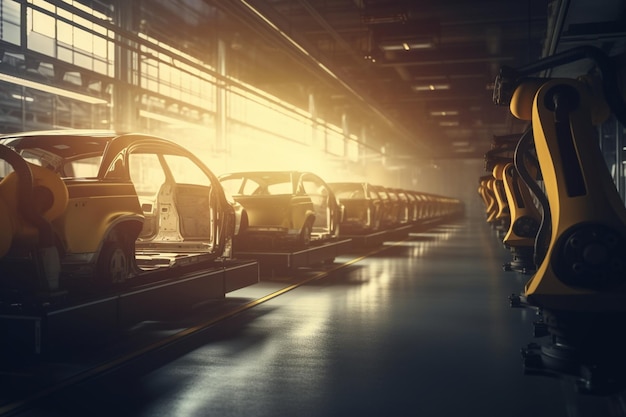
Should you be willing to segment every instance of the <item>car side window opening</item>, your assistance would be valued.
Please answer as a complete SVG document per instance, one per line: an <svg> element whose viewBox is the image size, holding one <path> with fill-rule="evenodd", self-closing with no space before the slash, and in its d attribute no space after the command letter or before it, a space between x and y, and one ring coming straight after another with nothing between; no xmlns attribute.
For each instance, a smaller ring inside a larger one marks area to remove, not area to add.
<svg viewBox="0 0 626 417"><path fill-rule="evenodd" d="M41 166L54 171L59 163L63 159L48 152L37 150L32 151L24 150L20 151L20 156L25 160L30 163L34 165Z"/></svg>
<svg viewBox="0 0 626 417"><path fill-rule="evenodd" d="M211 182L209 177L204 173L200 167L187 157L178 155L166 155L163 156L171 172L173 179L176 184L189 184L205 186L210 186Z"/></svg>
<svg viewBox="0 0 626 417"><path fill-rule="evenodd" d="M241 179L239 178L228 178L224 179L221 179L220 182L222 187L225 191L227 193L232 196L237 196L241 195L240 189Z"/></svg>
<svg viewBox="0 0 626 417"><path fill-rule="evenodd" d="M96 157L90 157L66 162L59 170L59 174L63 177L82 178L93 178L97 177L102 158L100 155Z"/></svg>
<svg viewBox="0 0 626 417"><path fill-rule="evenodd" d="M273 195L282 194L292 194L293 192L293 187L291 183L292 182L281 182L279 183L269 184L266 188L269 194Z"/></svg>
<svg viewBox="0 0 626 417"><path fill-rule="evenodd" d="M267 194L267 191L257 182L253 180L244 178L241 183L239 190L240 193L247 196L252 195L258 195Z"/></svg>
<svg viewBox="0 0 626 417"><path fill-rule="evenodd" d="M160 163L156 154L148 153L131 153L129 156L129 171L131 180L140 199L154 200L161 186L165 181L166 177L163 168Z"/></svg>
<svg viewBox="0 0 626 417"><path fill-rule="evenodd" d="M0 178L2 178L6 177L9 173L13 171L13 167L7 162L3 160L0 160Z"/></svg>

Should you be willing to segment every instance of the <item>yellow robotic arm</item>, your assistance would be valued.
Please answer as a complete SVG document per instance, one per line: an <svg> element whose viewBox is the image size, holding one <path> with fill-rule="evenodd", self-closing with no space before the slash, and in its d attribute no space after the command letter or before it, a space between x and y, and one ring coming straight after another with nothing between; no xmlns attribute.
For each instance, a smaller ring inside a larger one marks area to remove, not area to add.
<svg viewBox="0 0 626 417"><path fill-rule="evenodd" d="M545 220L539 234L549 232L547 243L535 244L537 270L524 287L524 298L529 306L536 308L542 319L536 323L536 335L548 334L552 337L547 345L531 344L522 351L526 371L530 373L573 378L578 389L591 393L612 394L626 388L626 341L622 334L626 316L626 209L618 193L601 151L595 126L603 122L611 111L622 126L626 125L626 105L618 90L619 84L613 61L597 48L581 47L542 60L521 70L502 70L494 88L494 102L510 104L510 111L518 118L531 121L535 151L545 191L542 201ZM590 78L566 79L524 78L530 74L580 59L592 59L601 73L602 88ZM518 304L516 297L511 297L512 305Z"/></svg>
<svg viewBox="0 0 626 417"><path fill-rule="evenodd" d="M626 210L616 190L598 145L592 115L599 112L591 107L598 102L592 98L592 91L584 81L570 79L548 80L537 88L537 81L520 85L513 95L510 111L518 117L527 117L530 107L535 139L535 147L551 212L551 239L545 258L525 288L525 294L530 304L562 310L626 310L624 299L626 295L626 266L623 262L626 252Z"/></svg>
<svg viewBox="0 0 626 417"><path fill-rule="evenodd" d="M528 187L521 179L513 163L509 163L504 168L504 187L509 203L511 218L511 225L502 242L507 246L516 247L526 246L533 247L535 239L541 220L541 215L533 200L532 196Z"/></svg>

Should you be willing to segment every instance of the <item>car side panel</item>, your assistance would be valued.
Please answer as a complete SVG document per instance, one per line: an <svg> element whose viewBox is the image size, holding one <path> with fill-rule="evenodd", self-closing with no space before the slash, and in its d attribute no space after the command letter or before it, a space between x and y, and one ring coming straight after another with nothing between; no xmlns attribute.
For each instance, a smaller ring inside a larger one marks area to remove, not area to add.
<svg viewBox="0 0 626 417"><path fill-rule="evenodd" d="M308 196L294 196L287 194L281 195L241 196L234 196L235 200L245 208L248 218L248 232L252 233L261 232L268 232L290 234L298 234L307 218L313 213L313 204Z"/></svg>
<svg viewBox="0 0 626 417"><path fill-rule="evenodd" d="M66 211L61 217L54 221L53 225L63 240L68 253L93 253L97 252L111 226L121 218L128 215L136 221L143 221L143 215L133 186L129 183L101 183L93 181L69 181L66 183L69 194L69 201Z"/></svg>

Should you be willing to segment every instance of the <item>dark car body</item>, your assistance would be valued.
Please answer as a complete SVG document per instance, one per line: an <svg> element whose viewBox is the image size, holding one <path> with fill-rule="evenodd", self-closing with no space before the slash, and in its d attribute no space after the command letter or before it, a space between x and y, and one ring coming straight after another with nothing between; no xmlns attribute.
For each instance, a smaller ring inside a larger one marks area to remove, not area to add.
<svg viewBox="0 0 626 417"><path fill-rule="evenodd" d="M320 177L310 172L292 171L251 171L221 174L219 179L225 189L244 209L247 217L246 226L240 231L238 240L242 246L254 246L267 244L307 246L311 240L323 240L336 237L341 217L341 208L328 184Z"/></svg>
<svg viewBox="0 0 626 417"><path fill-rule="evenodd" d="M148 269L176 264L181 255L197 255L207 259L229 256L230 244L235 231L236 217L234 202L228 200L216 176L190 151L170 141L151 135L69 130L65 131L31 132L2 136L0 143L13 150L28 162L35 179L54 176L56 187L38 187L63 206L47 219L52 227L60 254L62 276L73 277L88 275L110 282L121 282L141 272L140 263ZM20 213L20 205L12 185L18 175L6 163L0 166L0 196L9 206L14 225L11 237L11 248L0 262L20 254L20 243L37 240L37 231Z"/></svg>
<svg viewBox="0 0 626 417"><path fill-rule="evenodd" d="M391 199L395 201L397 205L398 220L400 224L406 224L412 222L411 202L407 194L403 189L395 188L388 188L388 194L390 195Z"/></svg>
<svg viewBox="0 0 626 417"><path fill-rule="evenodd" d="M342 234L358 234L374 232L380 230L383 213L383 201L372 185L366 182L331 182L329 185L335 194L344 211L340 229Z"/></svg>
<svg viewBox="0 0 626 417"><path fill-rule="evenodd" d="M399 215L399 206L396 198L394 199L392 195L390 195L389 191L386 187L379 185L373 185L372 187L374 191L378 194L382 201L383 211L381 219L381 227L386 229L395 227L400 224Z"/></svg>
<svg viewBox="0 0 626 417"><path fill-rule="evenodd" d="M419 222L420 218L420 200L416 192L411 190L403 190L403 191L407 197L408 201L408 218L410 223L415 223Z"/></svg>

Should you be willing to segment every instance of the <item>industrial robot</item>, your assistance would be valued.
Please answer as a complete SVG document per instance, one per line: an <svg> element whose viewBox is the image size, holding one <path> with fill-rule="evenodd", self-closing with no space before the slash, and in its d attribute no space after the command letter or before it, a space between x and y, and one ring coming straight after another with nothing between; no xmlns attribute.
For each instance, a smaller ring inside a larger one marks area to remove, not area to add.
<svg viewBox="0 0 626 417"><path fill-rule="evenodd" d="M539 201L543 216L534 247L535 272L527 282L521 295L510 297L513 304L535 309L540 318L536 323L536 336L548 335L551 342L541 345L533 343L523 350L525 369L530 373L573 379L581 393L613 394L623 391L626 386L626 211L602 154L597 135L597 127L613 114L622 126L626 126L626 106L622 95L625 69L620 69L615 58L609 57L598 48L584 46L548 57L518 69L502 68L495 82L494 103L509 106L512 114L519 119L531 122L531 127L521 138L516 151L516 167ZM546 70L582 60L594 63L593 71L576 79L540 77L536 75ZM542 179L542 187L538 187L523 160L532 147Z"/></svg>
<svg viewBox="0 0 626 417"><path fill-rule="evenodd" d="M495 230L501 241L510 224L510 211L503 180L504 167L508 161L508 159L491 155L486 157L486 166L487 170L492 172L493 179L487 184L491 187L496 204L487 220Z"/></svg>
<svg viewBox="0 0 626 417"><path fill-rule="evenodd" d="M485 208L485 220L487 221L492 214L493 211L496 204L494 195L490 186L489 187L489 182L493 179L493 175L482 175L479 179L478 193L482 200L484 204Z"/></svg>
<svg viewBox="0 0 626 417"><path fill-rule="evenodd" d="M521 134L494 136L491 150L485 154L485 167L487 171L492 171L493 176L500 186L501 193L506 201L506 211L507 215L506 222L500 222L503 229L499 237L505 248L511 252L512 260L504 264L503 268L508 271L515 271L527 274L535 270L535 265L533 259L535 238L539 229L541 218L539 211L534 203L531 193L527 185L521 179L514 164L515 153Z"/></svg>

